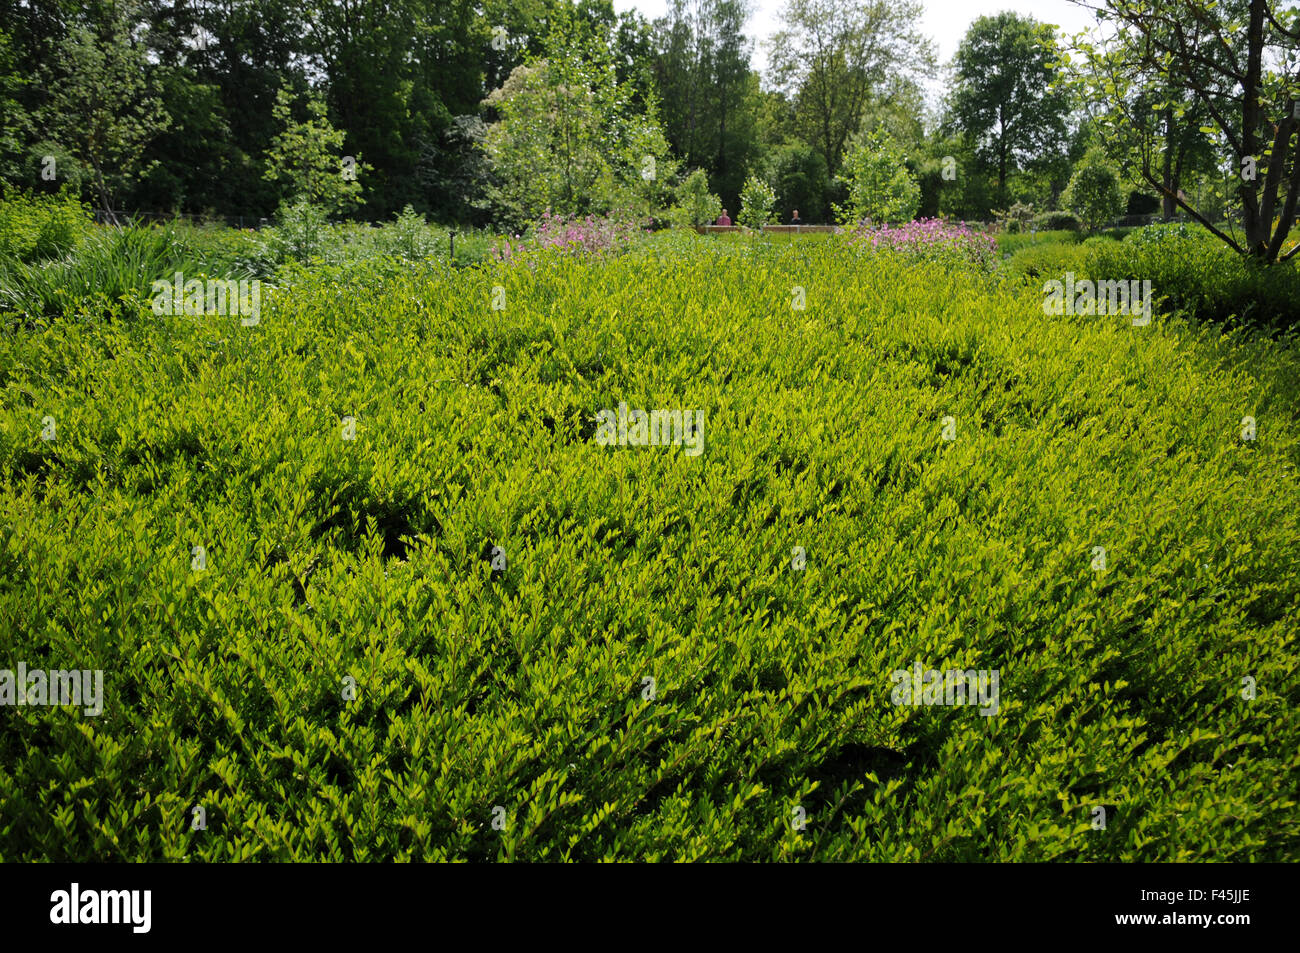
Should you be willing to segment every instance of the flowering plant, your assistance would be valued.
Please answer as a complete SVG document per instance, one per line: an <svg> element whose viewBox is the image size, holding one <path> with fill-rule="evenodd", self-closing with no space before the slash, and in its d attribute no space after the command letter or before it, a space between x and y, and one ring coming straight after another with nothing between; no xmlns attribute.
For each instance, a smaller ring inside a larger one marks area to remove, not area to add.
<svg viewBox="0 0 1300 953"><path fill-rule="evenodd" d="M613 254L626 251L645 229L639 221L612 214L601 217L589 215L584 218L567 219L548 210L528 236L505 237L501 245L494 245L490 253L499 261L510 261L530 251L546 249L559 249L567 253L591 255Z"/></svg>
<svg viewBox="0 0 1300 953"><path fill-rule="evenodd" d="M876 227L861 225L849 231L849 242L855 246L868 251L888 250L924 260L944 262L957 261L973 265L986 270L991 269L997 257L997 244L991 236L974 230L964 222L954 224L932 217L895 226L883 225Z"/></svg>

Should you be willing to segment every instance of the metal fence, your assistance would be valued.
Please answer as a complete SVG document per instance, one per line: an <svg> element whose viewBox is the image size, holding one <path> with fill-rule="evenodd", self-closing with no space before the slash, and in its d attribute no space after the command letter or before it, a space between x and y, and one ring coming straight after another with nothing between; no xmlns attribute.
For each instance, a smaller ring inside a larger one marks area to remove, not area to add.
<svg viewBox="0 0 1300 953"><path fill-rule="evenodd" d="M192 225L223 225L231 228L244 229L259 229L271 225L273 221L269 217L201 215L196 216L143 212L116 211L111 214L101 209L95 209L93 213L94 221L100 225L120 224L132 221L151 222L180 222Z"/></svg>

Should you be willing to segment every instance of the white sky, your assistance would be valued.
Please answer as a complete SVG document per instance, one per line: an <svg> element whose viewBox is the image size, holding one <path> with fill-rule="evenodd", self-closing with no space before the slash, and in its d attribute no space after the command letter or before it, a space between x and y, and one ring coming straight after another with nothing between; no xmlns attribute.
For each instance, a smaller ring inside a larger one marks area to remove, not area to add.
<svg viewBox="0 0 1300 953"><path fill-rule="evenodd" d="M1094 26L1096 22L1089 10L1068 0L922 0L924 11L920 24L921 32L935 41L940 61L945 64L952 58L971 23L979 16L1011 10L1057 26L1069 34ZM747 24L746 37L760 41L777 30L782 0L751 0L753 11ZM650 20L664 16L668 7L668 0L612 0L616 11L634 9ZM752 65L761 71L766 68L766 56L761 42L756 42L751 60Z"/></svg>

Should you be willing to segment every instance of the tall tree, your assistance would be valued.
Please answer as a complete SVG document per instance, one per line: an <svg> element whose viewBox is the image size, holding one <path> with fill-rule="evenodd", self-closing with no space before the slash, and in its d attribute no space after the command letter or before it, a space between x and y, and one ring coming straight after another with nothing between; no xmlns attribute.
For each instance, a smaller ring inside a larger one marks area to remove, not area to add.
<svg viewBox="0 0 1300 953"><path fill-rule="evenodd" d="M512 72L505 84L488 97L487 104L501 117L488 128L485 146L496 182L493 191L500 212L510 225L524 225L548 209L564 214L626 210L642 214L667 204L668 187L675 177L675 168L652 101L644 112L632 108L632 90L619 82L609 39L583 18L559 12L552 15L542 57L533 57Z"/></svg>
<svg viewBox="0 0 1300 953"><path fill-rule="evenodd" d="M343 157L342 152L343 134L329 123L324 102L319 97L309 97L306 104L308 119L296 122L292 115L293 94L287 86L278 93L275 116L283 128L273 139L267 151L265 178L287 184L287 196L292 200L305 200L321 206L328 212L337 212L356 204L362 187L360 181L370 169L359 156Z"/></svg>
<svg viewBox="0 0 1300 953"><path fill-rule="evenodd" d="M1053 27L1011 12L1005 12L992 16L981 16L973 22L954 57L954 86L948 106L951 126L974 141L978 155L996 167L999 200L1006 204L1008 173L1031 159L1064 148L1069 100L1058 80L1058 51Z"/></svg>
<svg viewBox="0 0 1300 953"><path fill-rule="evenodd" d="M769 39L771 74L774 84L794 101L797 125L802 134L819 149L831 174L838 172L848 139L859 131L867 107L896 75L913 76L927 73L934 67L933 45L914 28L923 11L918 0L788 0L781 14L783 28Z"/></svg>
<svg viewBox="0 0 1300 953"><path fill-rule="evenodd" d="M68 150L87 169L100 208L115 220L116 199L148 169L144 156L147 144L165 128L169 119L149 80L150 70L146 46L136 29L140 21L139 4L127 3L105 7L99 19L73 22L57 46L57 56L43 69L43 81L48 93L39 121L48 137Z"/></svg>
<svg viewBox="0 0 1300 953"><path fill-rule="evenodd" d="M1124 32L1104 31L1111 34L1104 39L1098 36L1106 25L1102 22L1093 33L1083 33L1074 39L1072 50L1082 55L1079 60L1063 57L1070 65L1069 73L1092 128L1099 136L1130 182L1139 187L1147 187L1147 178L1158 178L1163 219L1172 220L1177 206L1175 199L1188 172L1211 170L1215 165L1210 137L1200 128L1206 120L1206 108L1190 91L1169 82L1145 66L1136 46L1124 41ZM1196 47L1211 40L1200 25L1193 23L1186 25L1193 32ZM1209 77L1203 73L1198 81L1205 83Z"/></svg>
<svg viewBox="0 0 1300 953"><path fill-rule="evenodd" d="M25 132L20 95L26 83L17 68L17 60L12 39L4 29L0 29L0 177L18 179L23 151L21 140Z"/></svg>
<svg viewBox="0 0 1300 953"><path fill-rule="evenodd" d="M734 205L755 151L757 84L749 63L750 43L742 31L750 9L747 0L673 0L668 15L657 23L660 44L655 63L655 75L660 93L665 131L675 152L690 164L708 170L710 180L726 202Z"/></svg>
<svg viewBox="0 0 1300 953"><path fill-rule="evenodd" d="M1231 154L1238 206L1241 216L1241 233L1236 236L1221 228L1148 161L1140 166L1141 175L1164 199L1171 200L1236 251L1266 263L1293 258L1300 245L1282 253L1295 220L1300 185L1300 9L1269 0L1101 0L1100 14L1114 26L1099 58L1107 68L1100 89L1118 112L1132 99L1139 84L1171 94L1152 105L1154 110L1185 117L1188 108L1180 99L1189 98L1207 117L1200 131L1223 142Z"/></svg>

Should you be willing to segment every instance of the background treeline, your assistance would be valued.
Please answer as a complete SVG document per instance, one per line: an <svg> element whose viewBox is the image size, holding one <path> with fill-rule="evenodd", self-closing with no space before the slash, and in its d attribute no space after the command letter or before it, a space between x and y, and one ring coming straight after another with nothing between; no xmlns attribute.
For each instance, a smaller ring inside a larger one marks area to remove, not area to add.
<svg viewBox="0 0 1300 953"><path fill-rule="evenodd" d="M1146 122L1145 138L1159 142L1166 186L1200 190L1198 208L1217 221L1212 187L1231 171L1199 118L1153 81L1115 97L1099 64L1088 75L1069 69L1054 28L1011 13L976 19L952 64L938 64L932 43L915 30L922 6L912 0L787 0L762 77L751 65L754 42L744 33L747 0L674 0L665 19L652 23L635 13L616 14L609 0L293 0L35 0L0 0L0 179L22 189L53 191L66 185L102 209L252 217L273 215L281 203L305 194L331 211L364 220L388 219L406 206L442 221L513 228L534 220L548 206L572 215L627 207L642 214L676 206L684 218L705 219L723 204L736 216L748 181L772 191L774 213L782 220L797 206L805 221L822 222L870 209L853 192L881 191L880 177L905 169L897 215L1024 220L1058 208L1077 169L1112 162L1120 172L1114 130ZM1161 207L1153 189L1130 191L1126 183L1119 201L1092 202L1108 213L1149 213ZM931 109L922 90L931 78L942 81L943 101Z"/></svg>

